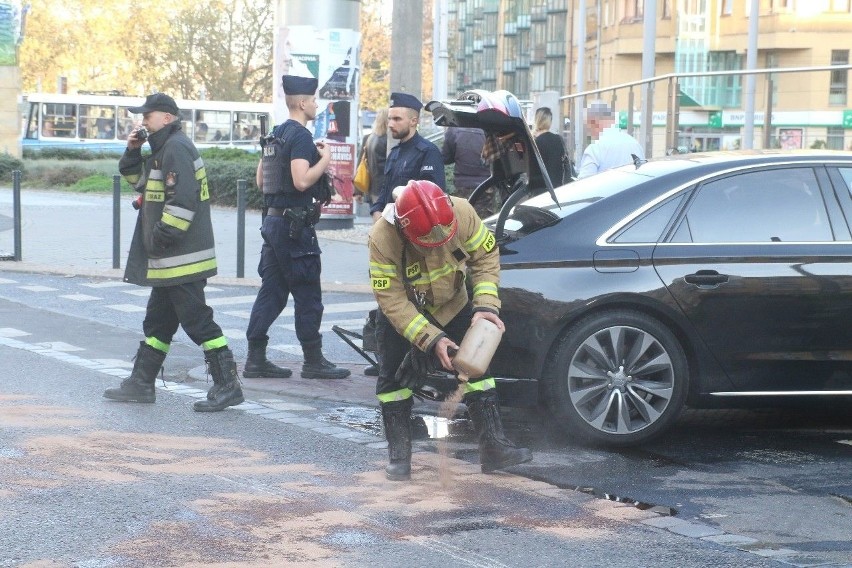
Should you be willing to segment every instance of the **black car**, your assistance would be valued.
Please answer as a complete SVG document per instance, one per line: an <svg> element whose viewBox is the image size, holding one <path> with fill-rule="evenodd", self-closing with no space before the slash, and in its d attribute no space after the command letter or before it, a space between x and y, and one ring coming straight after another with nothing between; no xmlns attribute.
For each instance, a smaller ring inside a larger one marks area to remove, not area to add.
<svg viewBox="0 0 852 568"><path fill-rule="evenodd" d="M852 397L852 153L764 151L683 155L635 163L555 188L531 189L521 182L497 216L487 220L501 244L501 314L507 329L491 367L505 404L520 404L531 390L570 434L599 444L628 445L646 441L669 428L684 407L736 406L747 400L771 405L795 397Z"/></svg>

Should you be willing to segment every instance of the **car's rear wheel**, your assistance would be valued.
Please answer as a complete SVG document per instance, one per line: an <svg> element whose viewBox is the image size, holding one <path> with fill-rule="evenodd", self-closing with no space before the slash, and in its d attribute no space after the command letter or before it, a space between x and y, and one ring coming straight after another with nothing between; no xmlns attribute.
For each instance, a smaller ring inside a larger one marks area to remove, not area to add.
<svg viewBox="0 0 852 568"><path fill-rule="evenodd" d="M547 403L552 413L569 434L589 442L623 446L644 442L659 434L672 424L682 410L688 389L688 365L682 346L671 331L658 320L642 313L626 310L612 310L587 317L574 324L557 344L555 355L545 372Z"/></svg>

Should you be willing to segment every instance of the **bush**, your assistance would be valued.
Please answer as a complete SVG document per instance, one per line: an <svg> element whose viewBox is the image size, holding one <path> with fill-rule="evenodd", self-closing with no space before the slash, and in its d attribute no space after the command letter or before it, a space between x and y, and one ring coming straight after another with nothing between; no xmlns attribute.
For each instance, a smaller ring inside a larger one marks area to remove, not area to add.
<svg viewBox="0 0 852 568"><path fill-rule="evenodd" d="M247 183L247 208L262 208L262 196L255 183L255 177L257 166L257 155L250 161L243 160L237 161L211 160L205 160L205 165L211 197L211 202L220 205L236 207L237 203L237 180L244 179Z"/></svg>
<svg viewBox="0 0 852 568"><path fill-rule="evenodd" d="M12 172L15 170L23 171L24 167L23 162L7 153L2 153L0 156L0 180L11 182L12 180Z"/></svg>
<svg viewBox="0 0 852 568"><path fill-rule="evenodd" d="M85 193L92 192L113 192L113 178L100 173L96 173L79 180L70 186L71 190ZM125 183L121 183L121 193L131 193L133 191L129 184Z"/></svg>
<svg viewBox="0 0 852 568"><path fill-rule="evenodd" d="M256 165L259 158L259 154L250 152L246 150L235 148L207 148L200 151L201 156L205 163L209 160L252 162Z"/></svg>
<svg viewBox="0 0 852 568"><path fill-rule="evenodd" d="M85 160L108 159L118 160L122 156L123 151L94 151L76 148L69 148L51 147L53 148L31 149L25 149L22 156L26 159L38 160L42 159L61 160Z"/></svg>

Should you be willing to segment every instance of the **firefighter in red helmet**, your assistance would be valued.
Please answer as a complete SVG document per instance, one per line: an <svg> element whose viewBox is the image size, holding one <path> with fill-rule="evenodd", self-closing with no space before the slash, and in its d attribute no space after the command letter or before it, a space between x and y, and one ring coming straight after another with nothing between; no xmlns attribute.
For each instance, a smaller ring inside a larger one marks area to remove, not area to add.
<svg viewBox="0 0 852 568"><path fill-rule="evenodd" d="M412 180L400 191L394 203L388 205L370 232L369 244L371 285L379 307L377 326L380 365L376 391L380 402L389 451L389 463L385 473L391 480L409 480L411 470L411 442L410 421L413 392L424 383L427 371L441 367L452 371L451 357L471 323L483 317L503 329L504 325L499 316L499 254L494 237L466 200L446 195L439 186L427 180ZM528 449L515 447L504 435L493 377L472 377L464 385L464 399L479 436L481 470L486 473L529 461L533 456ZM473 292L470 298L465 284L469 277Z"/></svg>

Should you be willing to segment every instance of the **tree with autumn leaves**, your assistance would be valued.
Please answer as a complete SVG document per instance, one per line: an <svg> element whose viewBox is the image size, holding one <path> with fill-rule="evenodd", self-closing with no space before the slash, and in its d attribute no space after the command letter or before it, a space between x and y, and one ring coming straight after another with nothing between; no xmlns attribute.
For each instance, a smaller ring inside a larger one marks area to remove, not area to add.
<svg viewBox="0 0 852 568"><path fill-rule="evenodd" d="M270 102L272 97L272 58L275 0L214 0L202 3L194 0L150 0L143 4L130 0L77 0L72 3L59 3L52 0L30 0L25 37L19 52L24 92L55 91L59 77L67 77L71 92L120 90L138 96L157 90L173 93L178 98ZM382 0L361 0L360 106L366 109L381 109L388 102L391 45L390 22ZM424 20L424 34L430 36L423 43L424 94L431 91L431 24ZM425 1L424 16L431 22L431 2Z"/></svg>

